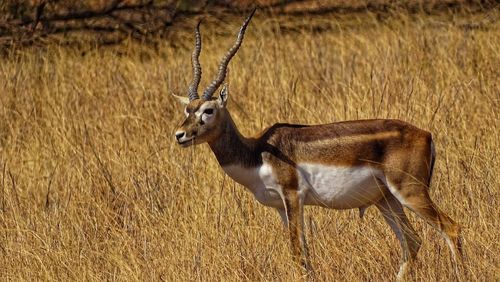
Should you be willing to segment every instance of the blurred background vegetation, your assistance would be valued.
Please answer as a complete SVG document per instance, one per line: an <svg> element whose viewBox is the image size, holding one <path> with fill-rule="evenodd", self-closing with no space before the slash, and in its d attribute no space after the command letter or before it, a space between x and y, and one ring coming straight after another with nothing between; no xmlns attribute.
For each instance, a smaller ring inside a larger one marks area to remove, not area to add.
<svg viewBox="0 0 500 282"><path fill-rule="evenodd" d="M314 14L375 12L380 18L385 14L403 11L411 13L436 13L445 11L462 12L484 12L495 7L497 1L465 0L435 0L431 1L417 0L400 1L378 0L261 0L257 1L243 0L207 0L201 1L189 0L73 0L5 0L0 2L0 48L4 50L14 47L37 45L55 42L66 44L81 43L88 40L98 45L118 44L129 38L156 47L158 38L170 37L169 29L174 25L183 26L183 21L189 18L209 15L213 18L228 14L240 14L258 6L261 13L272 15L281 14L293 16L301 16Z"/></svg>

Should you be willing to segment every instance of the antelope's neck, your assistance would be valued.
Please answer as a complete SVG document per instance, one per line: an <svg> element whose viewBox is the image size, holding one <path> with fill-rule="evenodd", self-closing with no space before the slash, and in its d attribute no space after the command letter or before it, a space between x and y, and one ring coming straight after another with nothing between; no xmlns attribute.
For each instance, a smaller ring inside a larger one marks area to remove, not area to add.
<svg viewBox="0 0 500 282"><path fill-rule="evenodd" d="M249 168L258 166L262 164L262 160L260 152L258 151L257 140L250 138L246 138L240 133L228 112L228 117L222 131L217 139L209 144L219 163L223 167L233 165L235 165Z"/></svg>

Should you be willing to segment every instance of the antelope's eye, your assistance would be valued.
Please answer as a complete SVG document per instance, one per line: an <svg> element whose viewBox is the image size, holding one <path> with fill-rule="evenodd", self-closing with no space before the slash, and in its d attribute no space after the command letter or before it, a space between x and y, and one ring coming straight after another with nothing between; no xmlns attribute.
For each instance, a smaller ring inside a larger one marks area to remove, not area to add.
<svg viewBox="0 0 500 282"><path fill-rule="evenodd" d="M203 113L203 114L212 115L214 111L213 109L209 108L210 109L205 109Z"/></svg>

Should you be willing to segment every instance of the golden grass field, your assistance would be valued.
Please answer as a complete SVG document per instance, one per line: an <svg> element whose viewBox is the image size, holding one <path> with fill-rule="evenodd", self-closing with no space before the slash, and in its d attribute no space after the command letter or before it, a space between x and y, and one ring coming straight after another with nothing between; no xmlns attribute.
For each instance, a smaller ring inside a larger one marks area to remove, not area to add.
<svg viewBox="0 0 500 282"><path fill-rule="evenodd" d="M291 259L287 235L276 212L257 203L251 194L223 174L207 145L181 149L174 140L173 133L183 116L183 109L169 93L185 94L191 77L190 56L193 40L193 33L179 29L170 43L165 42L157 51L132 43L112 48L48 46L43 48L17 50L0 59L0 280L108 280L125 281L300 280L303 276ZM463 227L465 253L463 281L500 281L500 226L499 222L500 160L499 116L500 102L500 26L498 9L487 14L450 14L428 15L396 13L380 20L374 14L334 15L291 17L257 15L249 26L243 46L230 64L230 111L243 134L251 135L276 122L317 124L345 120L373 118L395 118L407 121L432 132L437 146L437 159L431 192L433 200ZM398 243L376 208L369 208L364 218L359 219L357 210L338 211L308 206L306 210L307 233L313 266L319 281L386 281L395 279L401 253ZM455 279L448 248L439 234L418 218L411 216L411 220L424 242L409 280L424 281L449 281ZM202 26L203 48L201 59L203 70L202 88L213 78L219 59L232 44L243 16L229 16L223 19L206 18ZM479 28L465 28L467 23L481 23Z"/></svg>

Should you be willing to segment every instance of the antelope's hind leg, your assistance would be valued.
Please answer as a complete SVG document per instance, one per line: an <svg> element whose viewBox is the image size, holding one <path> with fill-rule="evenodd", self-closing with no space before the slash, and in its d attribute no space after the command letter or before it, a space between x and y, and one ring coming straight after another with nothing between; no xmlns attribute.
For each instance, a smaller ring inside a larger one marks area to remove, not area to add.
<svg viewBox="0 0 500 282"><path fill-rule="evenodd" d="M386 180L386 184L391 192L403 205L411 210L433 227L438 230L445 239L450 249L455 265L455 270L458 275L458 266L462 258L462 252L460 228L459 225L437 207L430 198L429 190L435 158L434 147L430 135L419 145L411 148L412 154L410 159L404 158L400 158L397 154L387 159L385 172ZM410 136L415 140L420 136ZM402 170L391 168L402 168L406 168Z"/></svg>
<svg viewBox="0 0 500 282"><path fill-rule="evenodd" d="M413 183L410 188L406 187L402 189L398 189L390 188L391 192L395 195L402 204L414 212L423 219L430 225L440 232L446 241L450 249L454 261L456 265L462 260L462 256L461 235L460 226L448 216L437 208L435 204L432 201L425 186Z"/></svg>
<svg viewBox="0 0 500 282"><path fill-rule="evenodd" d="M400 243L403 254L398 274L397 275L397 280L401 280L405 275L412 262L416 257L421 245L421 240L410 224L408 220L401 204L394 196L388 193L386 197L380 200L376 205L379 210L382 214L384 218L395 234Z"/></svg>
<svg viewBox="0 0 500 282"><path fill-rule="evenodd" d="M430 183L430 172L423 169L411 169L407 172L394 172L386 174L387 180L387 185L390 191L403 205L411 210L433 227L440 232L449 246L454 263L455 274L460 278L460 266L462 259L462 252L460 226L448 216L439 209L432 201L428 192L428 186Z"/></svg>

